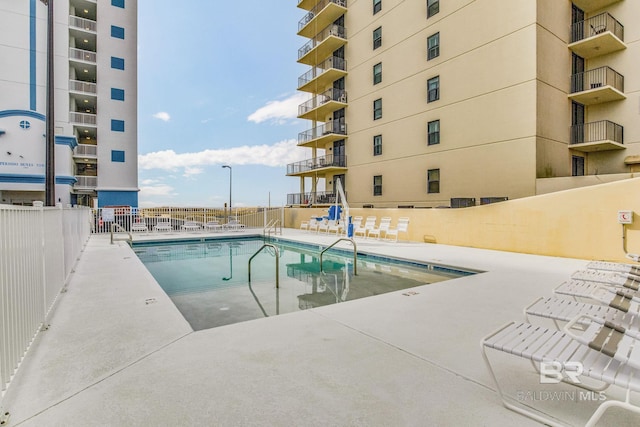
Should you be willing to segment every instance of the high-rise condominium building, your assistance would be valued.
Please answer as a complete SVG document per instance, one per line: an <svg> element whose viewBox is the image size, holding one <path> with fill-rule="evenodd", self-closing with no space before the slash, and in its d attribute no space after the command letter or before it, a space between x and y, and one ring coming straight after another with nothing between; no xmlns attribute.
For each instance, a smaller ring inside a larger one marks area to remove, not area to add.
<svg viewBox="0 0 640 427"><path fill-rule="evenodd" d="M93 206L122 205L137 206L137 0L54 0L54 46L55 200L61 203ZM0 204L28 204L45 198L45 158L48 6L41 0L0 0Z"/></svg>
<svg viewBox="0 0 640 427"><path fill-rule="evenodd" d="M306 11L298 26L298 34L306 39L298 52L298 62L311 67L298 80L298 90L310 93L308 101L299 106L298 117L310 120L309 129L298 136L299 146L309 150L308 160L289 165L287 174L300 179L300 193L289 195L289 204L332 202L337 178L342 179L351 206L398 207L465 206L517 198L629 177L640 170L640 27L640 0L298 0L298 7Z"/></svg>

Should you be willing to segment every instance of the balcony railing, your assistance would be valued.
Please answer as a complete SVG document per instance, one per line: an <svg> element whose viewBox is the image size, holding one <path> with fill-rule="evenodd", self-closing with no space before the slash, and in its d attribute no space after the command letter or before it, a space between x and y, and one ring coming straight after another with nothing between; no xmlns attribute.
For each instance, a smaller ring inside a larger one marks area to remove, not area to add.
<svg viewBox="0 0 640 427"><path fill-rule="evenodd" d="M347 167L346 156L335 156L331 154L314 158L294 163L287 165L287 174L289 175L303 173L318 169L330 167L343 167L341 168Z"/></svg>
<svg viewBox="0 0 640 427"><path fill-rule="evenodd" d="M587 105L606 102L623 99L625 98L624 91L624 77L613 69L605 66L584 72L575 74L571 76L571 99Z"/></svg>
<svg viewBox="0 0 640 427"><path fill-rule="evenodd" d="M74 48L70 48L69 53L69 58L72 59L79 60L87 62L96 63L96 54L95 52L79 49Z"/></svg>
<svg viewBox="0 0 640 427"><path fill-rule="evenodd" d="M87 31L97 32L97 27L96 22L91 20L75 16L69 16L69 26Z"/></svg>
<svg viewBox="0 0 640 427"><path fill-rule="evenodd" d="M298 110L299 116L301 116L312 110L313 110L325 104L330 101L335 101L343 103L347 103L347 94L345 90L341 89L331 88L323 93L318 95L307 101L299 106Z"/></svg>
<svg viewBox="0 0 640 427"><path fill-rule="evenodd" d="M69 118L70 122L78 124L93 125L97 125L97 118L96 114L80 113L75 112L71 112Z"/></svg>
<svg viewBox="0 0 640 427"><path fill-rule="evenodd" d="M333 4L341 7L346 9L346 0L323 0L318 3L299 21L298 29L299 33L306 26L316 17L329 5ZM329 17L324 17L327 19L336 18L333 15Z"/></svg>
<svg viewBox="0 0 640 427"><path fill-rule="evenodd" d="M97 84L89 82L73 80L69 80L69 90L72 91L88 93L93 94L97 94Z"/></svg>
<svg viewBox="0 0 640 427"><path fill-rule="evenodd" d="M346 71L346 61L345 59L333 56L324 61L320 64L299 77L298 82L298 88L300 88L312 81L327 71L331 69L335 69L343 71Z"/></svg>
<svg viewBox="0 0 640 427"><path fill-rule="evenodd" d="M344 117L343 119L338 119L327 122L316 127L300 133L298 135L298 144L303 144L310 141L320 138L323 136L331 134L346 135L347 131L347 128Z"/></svg>
<svg viewBox="0 0 640 427"><path fill-rule="evenodd" d="M97 183L98 177L96 176L75 176L75 177L77 181L74 186L74 188L94 189L97 187Z"/></svg>
<svg viewBox="0 0 640 427"><path fill-rule="evenodd" d="M299 49L298 54L298 59L301 59L330 36L334 36L342 39L346 39L346 29L343 27L336 24L332 24L327 27L321 31L321 32Z"/></svg>
<svg viewBox="0 0 640 427"><path fill-rule="evenodd" d="M93 158L97 157L97 146L95 145L83 144L79 144L74 150L74 155L80 157L89 157Z"/></svg>
<svg viewBox="0 0 640 427"><path fill-rule="evenodd" d="M608 143L612 142L618 144L623 144L623 126L607 120L592 122L583 124L573 125L571 128L570 145L579 144ZM613 148L621 148L616 146Z"/></svg>
<svg viewBox="0 0 640 427"><path fill-rule="evenodd" d="M622 41L624 40L624 26L612 16L608 13L605 12L572 25L571 36L571 43L601 34L607 31L612 32L616 37Z"/></svg>
<svg viewBox="0 0 640 427"><path fill-rule="evenodd" d="M287 205L298 205L321 204L332 204L336 203L337 197L337 192L327 192L325 191L323 192L292 193L287 195Z"/></svg>

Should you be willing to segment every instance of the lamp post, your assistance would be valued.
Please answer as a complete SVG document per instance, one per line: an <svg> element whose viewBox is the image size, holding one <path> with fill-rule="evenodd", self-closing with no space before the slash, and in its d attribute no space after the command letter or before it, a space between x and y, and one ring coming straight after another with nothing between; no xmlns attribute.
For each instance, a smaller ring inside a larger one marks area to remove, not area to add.
<svg viewBox="0 0 640 427"><path fill-rule="evenodd" d="M232 199L232 170L231 166L227 165L223 165L222 168L228 168L229 170L229 217L232 215L232 207L231 203ZM229 218L226 220L229 221Z"/></svg>
<svg viewBox="0 0 640 427"><path fill-rule="evenodd" d="M55 131L54 102L54 17L53 0L39 0L47 6L47 73L46 96L46 129L45 133L46 137L45 176L45 206L55 206L56 202L55 191L55 159L54 155L55 149Z"/></svg>

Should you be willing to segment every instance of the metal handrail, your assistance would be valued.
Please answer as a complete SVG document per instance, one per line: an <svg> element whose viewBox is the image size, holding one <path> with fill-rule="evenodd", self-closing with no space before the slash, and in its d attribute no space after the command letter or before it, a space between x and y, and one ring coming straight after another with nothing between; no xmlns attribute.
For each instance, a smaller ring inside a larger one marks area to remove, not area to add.
<svg viewBox="0 0 640 427"><path fill-rule="evenodd" d="M111 224L110 230L110 234L111 244L115 243L114 242L114 231L115 229L119 229L122 231L127 233L129 237L128 241L131 245L132 241L132 234L124 228L119 224L115 222Z"/></svg>
<svg viewBox="0 0 640 427"><path fill-rule="evenodd" d="M266 243L255 253L250 258L248 262L248 279L249 285L251 282L251 262L255 256L259 254L264 248L269 247L273 248L275 253L276 263L276 288L279 288L279 252L278 248L274 245Z"/></svg>
<svg viewBox="0 0 640 427"><path fill-rule="evenodd" d="M326 248L321 251L320 256L320 272L322 272L323 256L324 252L325 252L330 249L338 243L342 241L347 241L351 242L354 248L353 256L354 268L354 275L357 275L357 246L356 242L352 239L348 238L341 238L337 240L332 244Z"/></svg>
<svg viewBox="0 0 640 427"><path fill-rule="evenodd" d="M277 228L278 224L280 224L280 220L278 219L272 219L268 223L263 230L263 236L266 236L268 232L269 237L271 235L271 231L272 229L275 234L278 234ZM282 234L282 227L280 226L280 234Z"/></svg>

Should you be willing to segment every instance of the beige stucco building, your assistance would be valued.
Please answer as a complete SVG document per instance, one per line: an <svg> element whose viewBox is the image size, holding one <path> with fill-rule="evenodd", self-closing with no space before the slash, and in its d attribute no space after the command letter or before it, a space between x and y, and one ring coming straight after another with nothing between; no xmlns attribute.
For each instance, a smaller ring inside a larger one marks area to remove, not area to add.
<svg viewBox="0 0 640 427"><path fill-rule="evenodd" d="M640 27L634 24L640 14L640 2L628 0L415 0L299 0L298 7L306 11L299 23L299 35L308 39L298 51L298 62L311 67L298 81L298 89L309 93L309 100L299 106L299 118L310 120L309 130L298 135L299 146L309 151L307 160L288 166L287 175L300 178L300 193L289 195L288 204L329 203L334 199L336 178L342 178L350 206L397 207L464 206L517 198L632 177L640 168L640 75Z"/></svg>

